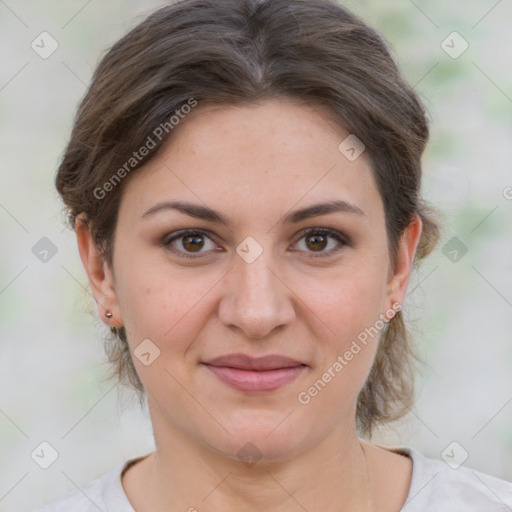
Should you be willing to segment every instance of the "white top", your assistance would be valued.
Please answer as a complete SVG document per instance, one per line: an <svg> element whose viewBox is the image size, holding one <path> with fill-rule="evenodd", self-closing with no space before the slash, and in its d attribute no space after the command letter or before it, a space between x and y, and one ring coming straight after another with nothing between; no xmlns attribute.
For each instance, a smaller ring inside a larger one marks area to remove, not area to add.
<svg viewBox="0 0 512 512"><path fill-rule="evenodd" d="M402 446L386 449L412 457L413 467L411 484L407 499L400 512L512 512L512 483L496 477L463 466L453 469L445 462L428 458L414 448ZM137 457L121 463L104 475L83 485L81 489L75 489L34 512L136 512L129 501L122 485L121 478L123 469L145 457Z"/></svg>

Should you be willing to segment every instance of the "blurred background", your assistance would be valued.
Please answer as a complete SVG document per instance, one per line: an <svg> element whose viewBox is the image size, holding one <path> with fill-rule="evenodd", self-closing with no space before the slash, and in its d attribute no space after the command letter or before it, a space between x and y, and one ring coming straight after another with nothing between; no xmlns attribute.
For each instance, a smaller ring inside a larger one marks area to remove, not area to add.
<svg viewBox="0 0 512 512"><path fill-rule="evenodd" d="M147 411L139 411L129 392L108 381L103 346L104 324L98 319L78 253L74 233L64 227L61 205L52 182L71 129L76 105L85 92L95 66L108 47L162 3L150 0L81 0L33 2L26 0L0 0L0 40L2 47L0 73L0 259L0 512L30 511L103 474L123 460L153 451L154 443ZM441 460L451 449L464 465L512 481L512 72L512 2L506 0L450 1L370 0L343 2L384 34L406 76L424 100L431 116L431 141L424 158L423 195L446 214L450 222L437 250L412 277L404 310L424 364L417 380L417 403L405 420L375 435L372 441L395 446L413 446L428 456ZM57 451L58 459L45 470L35 461L44 441Z"/></svg>

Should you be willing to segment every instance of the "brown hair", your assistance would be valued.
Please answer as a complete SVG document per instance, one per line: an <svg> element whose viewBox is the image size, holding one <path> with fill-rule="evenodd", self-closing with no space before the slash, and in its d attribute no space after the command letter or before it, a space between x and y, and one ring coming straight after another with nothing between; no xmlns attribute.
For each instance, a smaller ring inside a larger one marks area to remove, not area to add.
<svg viewBox="0 0 512 512"><path fill-rule="evenodd" d="M113 240L123 185L137 169L154 157L172 134L171 117L190 101L245 105L275 98L294 98L325 109L336 123L363 141L384 206L391 263L395 262L399 239L416 212L424 223L414 267L436 247L442 227L441 214L420 197L421 157L429 136L427 113L419 97L403 77L382 35L334 0L183 0L158 9L113 45L99 63L90 86L79 106L71 136L56 176L56 186L65 203L70 227L74 229L77 216L83 213L94 241L112 268ZM373 427L400 419L414 403L414 364L418 359L400 310L382 330L376 358L358 398L356 420L358 431L371 437ZM104 344L114 378L135 388L141 401L146 395L132 360L123 326ZM134 160L134 152L147 144L149 136L156 144L144 159ZM155 134L156 127L167 127L159 139Z"/></svg>

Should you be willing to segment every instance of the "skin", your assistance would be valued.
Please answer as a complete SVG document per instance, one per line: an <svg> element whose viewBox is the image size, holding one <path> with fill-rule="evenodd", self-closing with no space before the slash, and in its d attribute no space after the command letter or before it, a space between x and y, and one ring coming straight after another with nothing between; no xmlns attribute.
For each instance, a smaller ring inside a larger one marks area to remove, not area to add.
<svg viewBox="0 0 512 512"><path fill-rule="evenodd" d="M134 363L147 394L157 450L124 472L122 484L136 512L153 510L248 511L332 511L367 510L368 476L373 510L397 512L406 500L413 466L409 458L357 438L355 423L355 402L371 368L377 347L376 336L305 406L297 400L298 393L307 390L350 346L355 338L405 297L422 225L417 215L402 236L395 268L389 262L383 205L365 153L351 162L337 148L349 133L333 123L322 110L297 101L280 99L245 107L200 105L180 123L162 152L126 180L115 235L113 271L101 257L86 228L77 223L78 249L102 318L110 325L126 327L132 353L143 340L150 338L161 354L147 367L135 356ZM250 394L229 387L199 362L236 351L252 355L281 354L303 362L307 367L295 380L270 393ZM292 210L333 199L342 199L358 206L365 216L340 211L307 219L292 225L281 225L280 219ZM174 210L164 210L142 217L153 205L170 200L181 200L212 208L230 219L232 226L194 218ZM329 237L319 243L302 233L306 228L331 228L350 239L346 246ZM161 242L183 228L206 230L196 249L182 237L166 247ZM264 251L250 264L235 249L250 235ZM251 468L237 457L237 452L250 441L262 456ZM110 320L104 317L106 309L114 314Z"/></svg>

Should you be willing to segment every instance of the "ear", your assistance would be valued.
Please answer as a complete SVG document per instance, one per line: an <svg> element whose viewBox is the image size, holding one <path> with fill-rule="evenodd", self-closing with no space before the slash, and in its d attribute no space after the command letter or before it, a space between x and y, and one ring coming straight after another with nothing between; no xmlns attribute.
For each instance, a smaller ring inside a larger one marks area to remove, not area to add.
<svg viewBox="0 0 512 512"><path fill-rule="evenodd" d="M91 289L97 305L100 317L104 322L113 327L122 327L123 323L116 294L114 276L112 271L103 257L100 251L93 242L85 214L80 214L76 219L75 226L75 230L81 260L88 276ZM112 312L112 317L108 318L104 315L108 311Z"/></svg>
<svg viewBox="0 0 512 512"><path fill-rule="evenodd" d="M421 235L423 226L421 219L417 213L404 231L399 243L395 268L390 270L388 286L388 295L391 299L391 303L389 307L392 309L392 304L396 302L402 304L405 298L417 248Z"/></svg>

